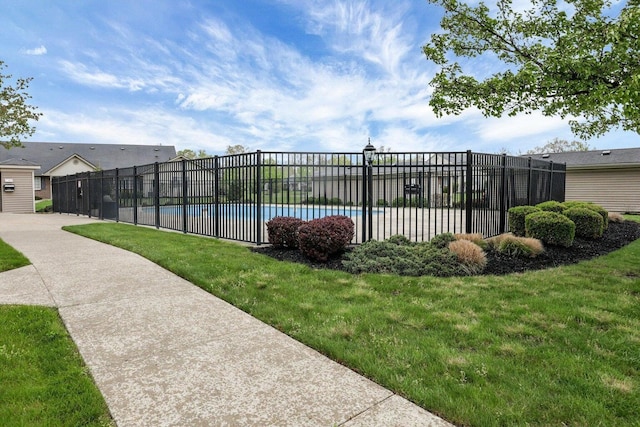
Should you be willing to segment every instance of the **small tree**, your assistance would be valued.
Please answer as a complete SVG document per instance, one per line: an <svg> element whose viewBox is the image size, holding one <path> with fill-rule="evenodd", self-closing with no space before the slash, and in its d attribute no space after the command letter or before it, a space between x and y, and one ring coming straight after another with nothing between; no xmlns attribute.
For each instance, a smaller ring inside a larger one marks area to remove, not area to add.
<svg viewBox="0 0 640 427"><path fill-rule="evenodd" d="M232 145L228 146L225 152L225 154L229 155L242 154L246 153L250 150L244 146L239 144L237 145Z"/></svg>
<svg viewBox="0 0 640 427"><path fill-rule="evenodd" d="M21 138L31 136L35 131L35 127L31 126L29 122L31 119L37 121L42 114L36 112L37 107L31 106L26 101L32 97L26 91L32 78L20 78L16 80L15 85L11 85L5 82L13 77L8 74L4 74L3 69L7 67L0 59L0 145L8 149L12 147L21 147Z"/></svg>
<svg viewBox="0 0 640 427"><path fill-rule="evenodd" d="M545 145L536 147L532 149L527 151L526 154L558 153L562 152L581 151L588 151L593 148L586 143L579 141L575 140L570 142L569 141L560 139L556 137L552 140L547 142Z"/></svg>
<svg viewBox="0 0 640 427"><path fill-rule="evenodd" d="M208 154L205 150L201 149L196 152L194 150L188 149L182 149L184 150L179 150L177 153L178 156L182 156L187 159L192 160L192 159L205 158L212 157L212 156Z"/></svg>
<svg viewBox="0 0 640 427"><path fill-rule="evenodd" d="M512 6L512 0L497 0L497 10L492 10L482 1L477 6L456 0L427 0L444 8L444 16L441 21L442 31L432 35L429 43L422 48L426 57L441 68L431 82L434 90L430 103L437 115L459 113L474 105L487 116L515 115L524 112L541 111L545 116L578 117L569 122L574 133L584 139L603 134L612 129L619 128L640 133L640 105L638 98L640 91L640 11L637 0L623 1L612 6L612 0L530 0L531 9L521 11ZM487 77L479 75L471 60L477 56L500 61L503 69Z"/></svg>

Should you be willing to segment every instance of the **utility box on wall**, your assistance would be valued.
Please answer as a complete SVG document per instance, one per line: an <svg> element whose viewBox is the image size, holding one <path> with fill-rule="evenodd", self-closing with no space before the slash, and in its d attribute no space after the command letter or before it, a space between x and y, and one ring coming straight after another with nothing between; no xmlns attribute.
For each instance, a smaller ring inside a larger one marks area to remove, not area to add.
<svg viewBox="0 0 640 427"><path fill-rule="evenodd" d="M34 171L41 167L22 159L10 159L0 163L0 183L1 187L0 196L0 212L9 213L35 213Z"/></svg>

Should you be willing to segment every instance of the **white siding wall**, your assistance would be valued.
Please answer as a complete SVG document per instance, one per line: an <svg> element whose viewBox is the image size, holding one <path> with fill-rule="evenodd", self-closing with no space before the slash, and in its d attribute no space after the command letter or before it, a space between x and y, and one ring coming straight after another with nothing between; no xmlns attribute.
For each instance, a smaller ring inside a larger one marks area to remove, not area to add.
<svg viewBox="0 0 640 427"><path fill-rule="evenodd" d="M89 165L85 162L80 159L74 157L59 165L55 168L50 171L48 175L51 176L60 176L73 175L77 173L87 172L94 171L94 168Z"/></svg>
<svg viewBox="0 0 640 427"><path fill-rule="evenodd" d="M12 179L16 190L12 193L6 192L0 187L2 202L2 211L10 213L34 213L35 209L34 201L33 180L34 174L32 170L3 170L2 175L2 182L0 182L0 186L4 185L6 179Z"/></svg>
<svg viewBox="0 0 640 427"><path fill-rule="evenodd" d="M632 168L616 169L612 168L589 170L567 170L566 179L566 200L578 200L589 201L599 204L609 211L614 212L640 212L640 167Z"/></svg>

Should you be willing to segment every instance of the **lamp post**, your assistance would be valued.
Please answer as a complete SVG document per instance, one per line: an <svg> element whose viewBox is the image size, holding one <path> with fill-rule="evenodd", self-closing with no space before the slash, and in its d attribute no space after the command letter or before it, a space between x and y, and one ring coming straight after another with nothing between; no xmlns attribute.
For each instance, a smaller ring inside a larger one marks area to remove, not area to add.
<svg viewBox="0 0 640 427"><path fill-rule="evenodd" d="M366 240L371 240L373 233L373 223L372 219L373 213L373 188L372 167L373 159L376 153L376 149L371 143L370 139L369 137L367 146L363 150L363 154L366 164L366 176L367 190L366 194L367 199L368 213L366 220L368 221L368 236Z"/></svg>

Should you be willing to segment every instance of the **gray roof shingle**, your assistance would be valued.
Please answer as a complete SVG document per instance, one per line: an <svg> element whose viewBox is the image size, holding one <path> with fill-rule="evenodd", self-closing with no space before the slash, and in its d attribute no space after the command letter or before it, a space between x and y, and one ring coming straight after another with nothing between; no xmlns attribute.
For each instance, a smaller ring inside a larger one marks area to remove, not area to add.
<svg viewBox="0 0 640 427"><path fill-rule="evenodd" d="M531 155L532 158L555 162L556 163L566 163L568 168L572 167L589 166L614 166L633 165L640 166L640 148L627 148L623 149L598 150L586 151L581 151L557 153L548 153Z"/></svg>
<svg viewBox="0 0 640 427"><path fill-rule="evenodd" d="M48 171L74 155L78 155L98 168L104 170L150 164L156 162L165 162L177 156L175 146L149 145L101 144L67 143L33 142L23 142L23 147L16 147L9 149L0 148L0 162L10 159L22 159L41 166L40 172L35 172L40 175L46 175Z"/></svg>
<svg viewBox="0 0 640 427"><path fill-rule="evenodd" d="M39 165L33 162L28 161L23 159L12 158L8 158L8 159L1 161L0 162L0 166L18 166L39 167Z"/></svg>

